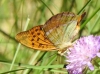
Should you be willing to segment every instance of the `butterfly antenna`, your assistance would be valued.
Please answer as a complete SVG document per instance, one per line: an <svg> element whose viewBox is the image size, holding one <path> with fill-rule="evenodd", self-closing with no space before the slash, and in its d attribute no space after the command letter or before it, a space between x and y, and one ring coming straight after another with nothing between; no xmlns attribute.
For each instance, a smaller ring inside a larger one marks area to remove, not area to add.
<svg viewBox="0 0 100 74"><path fill-rule="evenodd" d="M79 24L81 20L82 21L83 18L85 17L86 13L85 11L78 19Z"/></svg>
<svg viewBox="0 0 100 74"><path fill-rule="evenodd" d="M86 12L85 12L81 15L82 19L86 14Z"/></svg>

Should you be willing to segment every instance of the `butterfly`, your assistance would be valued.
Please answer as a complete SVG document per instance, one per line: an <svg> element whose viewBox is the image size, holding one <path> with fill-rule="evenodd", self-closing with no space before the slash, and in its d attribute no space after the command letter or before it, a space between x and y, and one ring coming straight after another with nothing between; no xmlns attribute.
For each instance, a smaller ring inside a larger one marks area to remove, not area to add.
<svg viewBox="0 0 100 74"><path fill-rule="evenodd" d="M72 12L61 12L63 13L59 13L53 16L48 20L47 20L45 24L43 25L36 26L29 30L21 32L16 35L15 39L21 43L22 44L30 48L39 50L44 51L52 51L57 50L59 54L61 54L66 51L67 48L72 45L72 41L74 38L78 33L80 29L80 23L83 18L86 14L86 12L85 12L81 15L76 15Z"/></svg>

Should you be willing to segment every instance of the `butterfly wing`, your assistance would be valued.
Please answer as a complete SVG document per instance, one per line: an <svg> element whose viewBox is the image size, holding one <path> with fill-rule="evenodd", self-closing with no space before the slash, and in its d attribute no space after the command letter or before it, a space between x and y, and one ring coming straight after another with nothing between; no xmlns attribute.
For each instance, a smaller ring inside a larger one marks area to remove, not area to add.
<svg viewBox="0 0 100 74"><path fill-rule="evenodd" d="M64 13L60 13L52 17L47 21L43 27L44 30L47 36L50 40L50 41L54 43L54 45L58 47L58 49L63 49L71 44L71 42L74 37L78 32L80 28L80 24L79 26L81 20L85 14L85 13L80 16L73 14L75 13L69 12L62 12Z"/></svg>
<svg viewBox="0 0 100 74"><path fill-rule="evenodd" d="M30 30L18 33L15 38L17 38L15 39L24 45L31 48L41 50L46 50L47 51L56 49L56 47L49 41L45 35L45 34L41 27L43 25L34 27L31 29Z"/></svg>

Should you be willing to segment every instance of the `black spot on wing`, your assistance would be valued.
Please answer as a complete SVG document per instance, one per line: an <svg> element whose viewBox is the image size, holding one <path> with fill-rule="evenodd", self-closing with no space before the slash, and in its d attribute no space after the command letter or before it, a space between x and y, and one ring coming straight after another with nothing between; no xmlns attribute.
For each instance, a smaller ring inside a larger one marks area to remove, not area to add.
<svg viewBox="0 0 100 74"><path fill-rule="evenodd" d="M35 29L36 33L39 29Z"/></svg>
<svg viewBox="0 0 100 74"><path fill-rule="evenodd" d="M37 38L37 41L41 40L39 39L41 38Z"/></svg>
<svg viewBox="0 0 100 74"><path fill-rule="evenodd" d="M35 32L31 32L32 36L34 33Z"/></svg>
<svg viewBox="0 0 100 74"><path fill-rule="evenodd" d="M34 46L34 43L31 44Z"/></svg>
<svg viewBox="0 0 100 74"><path fill-rule="evenodd" d="M40 33L37 33L37 35L40 35Z"/></svg>
<svg viewBox="0 0 100 74"><path fill-rule="evenodd" d="M34 39L31 39L31 41L34 41Z"/></svg>
<svg viewBox="0 0 100 74"><path fill-rule="evenodd" d="M33 37L36 37L36 35L33 35Z"/></svg>

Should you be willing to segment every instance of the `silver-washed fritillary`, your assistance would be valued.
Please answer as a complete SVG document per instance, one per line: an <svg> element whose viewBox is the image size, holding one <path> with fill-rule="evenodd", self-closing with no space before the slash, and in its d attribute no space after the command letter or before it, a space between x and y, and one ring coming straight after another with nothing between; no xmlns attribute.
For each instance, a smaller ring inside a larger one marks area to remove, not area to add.
<svg viewBox="0 0 100 74"><path fill-rule="evenodd" d="M86 13L83 13L83 14L79 16L80 15L75 15L74 13L70 12L62 12L64 13L60 13L51 17L44 25L37 26L32 28L32 29L18 33L16 36L16 40L17 40L21 43L26 46L34 49L47 51L58 50L58 51L60 54L64 52L72 43L72 41L75 36L79 32L80 28L80 21L82 20Z"/></svg>

